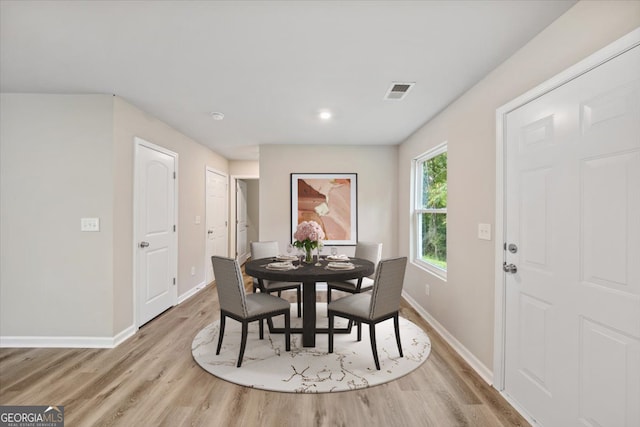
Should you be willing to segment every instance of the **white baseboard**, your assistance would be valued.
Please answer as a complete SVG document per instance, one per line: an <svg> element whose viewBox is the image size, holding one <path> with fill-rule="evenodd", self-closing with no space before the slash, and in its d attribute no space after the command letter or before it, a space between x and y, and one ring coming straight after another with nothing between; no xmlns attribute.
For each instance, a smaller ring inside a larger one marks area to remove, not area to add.
<svg viewBox="0 0 640 427"><path fill-rule="evenodd" d="M114 348L125 340L133 335L137 330L136 326L132 325L119 333L114 337L62 337L58 336L44 337L36 337L32 336L26 337L18 337L4 336L0 337L0 348L95 348Z"/></svg>
<svg viewBox="0 0 640 427"><path fill-rule="evenodd" d="M188 291L179 296L177 304L180 304L196 294L200 291L206 287L206 283L203 281Z"/></svg>
<svg viewBox="0 0 640 427"><path fill-rule="evenodd" d="M28 336L24 337L10 336L0 336L0 348L114 348L136 333L138 329L134 324L112 337L74 337L54 336L48 337ZM203 282L187 292L178 297L178 304L179 304L190 298L205 287L205 283Z"/></svg>
<svg viewBox="0 0 640 427"><path fill-rule="evenodd" d="M33 336L20 337L18 336L0 336L0 348L114 348L135 334L138 329L135 325L131 325L113 337L76 337L54 336L47 337ZM182 303L197 293L207 285L203 282L178 297L178 304Z"/></svg>
<svg viewBox="0 0 640 427"><path fill-rule="evenodd" d="M445 328L409 295L403 291L402 296L418 313L421 316L437 331L443 338L489 385L493 385L493 372L485 365L472 353L463 345Z"/></svg>
<svg viewBox="0 0 640 427"><path fill-rule="evenodd" d="M138 329L135 325L134 323L127 328L116 335L113 339L113 344L112 348L116 347L127 339L134 335L137 331Z"/></svg>

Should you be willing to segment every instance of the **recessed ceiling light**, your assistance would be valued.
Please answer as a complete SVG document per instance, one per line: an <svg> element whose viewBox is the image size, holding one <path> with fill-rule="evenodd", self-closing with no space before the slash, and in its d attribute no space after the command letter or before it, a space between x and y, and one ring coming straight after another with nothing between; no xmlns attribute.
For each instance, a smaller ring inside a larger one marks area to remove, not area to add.
<svg viewBox="0 0 640 427"><path fill-rule="evenodd" d="M329 111L321 111L319 114L320 119L324 120L328 120L332 117L332 113Z"/></svg>
<svg viewBox="0 0 640 427"><path fill-rule="evenodd" d="M223 120L224 118L224 114L220 112L209 112L210 116L215 120Z"/></svg>

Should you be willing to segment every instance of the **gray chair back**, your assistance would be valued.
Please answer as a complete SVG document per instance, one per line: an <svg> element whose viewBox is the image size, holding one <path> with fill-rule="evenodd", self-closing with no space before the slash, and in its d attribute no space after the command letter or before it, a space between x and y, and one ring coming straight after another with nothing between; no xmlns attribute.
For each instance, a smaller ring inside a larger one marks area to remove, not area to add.
<svg viewBox="0 0 640 427"><path fill-rule="evenodd" d="M250 247L251 255L252 259L259 259L264 258L275 257L279 255L279 249L277 241L261 241L259 242L251 242Z"/></svg>
<svg viewBox="0 0 640 427"><path fill-rule="evenodd" d="M217 256L212 256L212 261L219 301L221 310L227 311L243 318L247 318L248 314L246 303L244 284L242 278L241 270L237 260L229 258Z"/></svg>
<svg viewBox="0 0 640 427"><path fill-rule="evenodd" d="M406 256L397 258L383 260L379 262L374 281L370 306L370 319L375 319L399 310L407 260Z"/></svg>
<svg viewBox="0 0 640 427"><path fill-rule="evenodd" d="M356 247L355 254L355 258L360 258L368 260L374 263L376 269L378 264L380 262L382 254L382 243L362 242L358 242ZM376 274L376 271L375 269L373 274L367 277L374 279Z"/></svg>

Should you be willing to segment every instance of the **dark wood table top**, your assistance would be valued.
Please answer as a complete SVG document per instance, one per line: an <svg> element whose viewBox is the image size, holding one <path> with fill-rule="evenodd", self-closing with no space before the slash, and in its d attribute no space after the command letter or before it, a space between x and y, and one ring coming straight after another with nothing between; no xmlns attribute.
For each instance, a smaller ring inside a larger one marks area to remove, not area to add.
<svg viewBox="0 0 640 427"><path fill-rule="evenodd" d="M303 263L296 269L288 270L276 270L267 268L268 264L277 260L274 258L264 258L262 259L252 260L245 263L245 270L248 275L258 278L275 281L298 282L316 282L341 281L363 277L373 274L374 270L374 264L368 260L356 258L351 258L349 262L353 263L355 268L348 270L337 270L326 268L329 261L325 259L321 259L321 266L317 266ZM298 263L294 262L294 266Z"/></svg>
<svg viewBox="0 0 640 427"><path fill-rule="evenodd" d="M292 333L302 332L303 347L315 347L315 333L328 333L327 328L316 328L316 282L331 282L355 279L373 274L375 268L373 263L367 260L355 258L349 260L354 265L354 269L344 270L327 269L328 260L322 258L320 266L302 263L298 268L289 270L276 270L267 268L268 264L277 260L274 258L263 258L249 261L245 263L245 272L249 275L264 280L302 283L303 305L303 329L291 328ZM270 332L283 332L283 329L273 327L272 322L268 321ZM343 333L349 333L351 329L347 328ZM294 261L294 265L299 264Z"/></svg>

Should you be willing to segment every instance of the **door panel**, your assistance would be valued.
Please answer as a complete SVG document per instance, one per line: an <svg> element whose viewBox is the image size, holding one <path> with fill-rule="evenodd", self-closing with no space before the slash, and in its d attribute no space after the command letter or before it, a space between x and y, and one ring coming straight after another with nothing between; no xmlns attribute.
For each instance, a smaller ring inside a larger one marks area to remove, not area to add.
<svg viewBox="0 0 640 427"><path fill-rule="evenodd" d="M136 193L136 205L137 215L136 219L137 273L136 283L137 289L137 322L139 327L178 302L175 282L177 263L177 251L174 227L175 223L175 156L137 138L136 163L137 184Z"/></svg>
<svg viewBox="0 0 640 427"><path fill-rule="evenodd" d="M535 268L540 270L549 271L550 233L550 224L548 200L549 181L552 170L548 168L543 168L538 170L522 172L522 190L519 195L522 215L521 220L521 263L525 264L530 268Z"/></svg>
<svg viewBox="0 0 640 427"><path fill-rule="evenodd" d="M171 276L168 268L170 263L168 248L158 248L160 249L146 251L144 255L146 259L146 264L147 270L146 272L147 278L145 294L145 300L147 304L152 302L157 298L159 298L165 295L169 292L170 288L168 288L166 283L168 278Z"/></svg>
<svg viewBox="0 0 640 427"><path fill-rule="evenodd" d="M640 377L640 341L610 328L599 324L587 319L582 319L581 329L580 392L580 418L583 425L608 426L620 426L631 425L626 420L638 420L638 404L627 406L634 397L638 396L640 384L635 380Z"/></svg>
<svg viewBox="0 0 640 427"><path fill-rule="evenodd" d="M640 248L640 78L640 46L506 114L505 241L518 247L516 252L505 250L505 262L517 266L517 272L505 276L506 313L505 320L505 392L543 426L640 426Z"/></svg>
<svg viewBox="0 0 640 427"><path fill-rule="evenodd" d="M628 265L640 259L640 254L632 253L634 246L627 240L640 215L639 207L627 206L628 202L639 198L640 184L640 150L585 161L582 167L584 195L581 211L582 223L582 251L584 255L582 280L610 288L638 294L638 289L632 289L633 283L627 275L632 272ZM602 194L607 194L607 203L602 203ZM611 222L618 225L613 228L608 226Z"/></svg>
<svg viewBox="0 0 640 427"><path fill-rule="evenodd" d="M206 224L207 228L206 247L206 258L205 262L207 274L207 283L211 283L214 279L211 257L212 255L224 256L228 256L228 229L227 176L214 171L210 169L206 169Z"/></svg>

